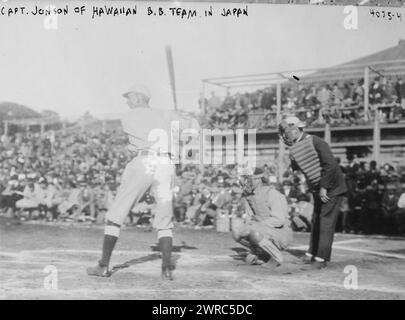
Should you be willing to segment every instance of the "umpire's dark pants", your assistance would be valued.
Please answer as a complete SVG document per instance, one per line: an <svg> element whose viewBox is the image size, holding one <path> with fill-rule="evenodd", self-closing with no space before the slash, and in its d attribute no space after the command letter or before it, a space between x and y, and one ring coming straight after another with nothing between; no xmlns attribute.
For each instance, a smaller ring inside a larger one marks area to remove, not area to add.
<svg viewBox="0 0 405 320"><path fill-rule="evenodd" d="M343 200L343 196L339 195L339 196L330 197L329 201L325 203L322 202L318 194L314 194L314 211L312 219L312 229L309 249L309 253L316 257L322 258L326 261L330 261L334 234L342 200Z"/></svg>

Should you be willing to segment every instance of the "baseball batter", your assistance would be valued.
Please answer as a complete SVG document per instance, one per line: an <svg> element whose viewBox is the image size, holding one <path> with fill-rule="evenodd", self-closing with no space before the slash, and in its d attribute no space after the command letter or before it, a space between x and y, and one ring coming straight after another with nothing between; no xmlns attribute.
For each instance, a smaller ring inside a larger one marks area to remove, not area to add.
<svg viewBox="0 0 405 320"><path fill-rule="evenodd" d="M121 183L114 201L106 215L106 223L101 258L96 266L87 269L87 274L93 276L108 277L111 273L109 266L111 256L120 233L120 228L131 209L140 199L149 187L156 200L154 212L153 226L156 230L162 256L162 279L167 280L173 280L172 271L174 267L171 261L172 243L173 235L172 231L173 225L172 189L175 169L171 159L175 156L170 152L177 148L170 148L172 122L180 123L180 128L188 126L189 122L174 111L153 109L149 107L149 101L151 97L149 90L144 85L137 85L123 95L127 99L127 103L131 110L121 119L124 131L128 135L129 144L128 148L133 155L133 160L127 164L121 178Z"/></svg>
<svg viewBox="0 0 405 320"><path fill-rule="evenodd" d="M275 189L272 185L268 186L263 184L264 171L257 167L252 175L245 176L243 181L245 198L247 203L246 208L248 212L248 220L244 223L233 224L232 229L232 233L234 240L249 248L252 251L247 255L246 260L249 264L261 264L267 261L274 262L277 267L283 262L283 256L280 250L285 250L288 246L292 239L292 232L289 226L287 201L284 195ZM264 251L264 256L260 253Z"/></svg>

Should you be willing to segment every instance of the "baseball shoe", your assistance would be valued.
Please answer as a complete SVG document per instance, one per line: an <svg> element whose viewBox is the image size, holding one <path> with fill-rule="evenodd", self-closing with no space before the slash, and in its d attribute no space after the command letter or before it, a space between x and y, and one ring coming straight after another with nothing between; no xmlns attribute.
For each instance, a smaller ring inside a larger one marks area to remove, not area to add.
<svg viewBox="0 0 405 320"><path fill-rule="evenodd" d="M111 274L107 267L103 266L100 266L98 263L97 266L93 267L90 267L86 269L88 275L91 276L105 277L109 277Z"/></svg>
<svg viewBox="0 0 405 320"><path fill-rule="evenodd" d="M310 257L306 255L303 256L299 259L293 262L296 264L307 265L313 264L312 263L315 261L313 257Z"/></svg>
<svg viewBox="0 0 405 320"><path fill-rule="evenodd" d="M263 264L262 267L266 268L267 269L272 271L279 270L281 267L283 265L274 259L270 259L270 260Z"/></svg>
<svg viewBox="0 0 405 320"><path fill-rule="evenodd" d="M167 268L163 268L162 271L161 276L162 280L174 280L171 268L169 267Z"/></svg>
<svg viewBox="0 0 405 320"><path fill-rule="evenodd" d="M327 262L325 261L319 262L321 261L314 261L311 265L311 269L318 270L319 270L323 269L327 267Z"/></svg>

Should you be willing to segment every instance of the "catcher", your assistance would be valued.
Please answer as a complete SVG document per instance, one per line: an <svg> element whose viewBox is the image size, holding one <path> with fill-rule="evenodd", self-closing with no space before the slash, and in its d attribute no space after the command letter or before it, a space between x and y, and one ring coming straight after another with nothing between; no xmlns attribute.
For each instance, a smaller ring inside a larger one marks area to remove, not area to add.
<svg viewBox="0 0 405 320"><path fill-rule="evenodd" d="M241 178L241 182L244 192L244 197L246 201L246 222L241 219L233 219L232 234L234 240L250 249L250 253L246 257L246 262L253 265L268 262L278 266L283 262L283 256L281 251L286 249L292 239L292 232L289 226L288 211L287 201L284 195L275 189L273 185L263 185L264 173L262 169L256 168L252 174L244 174Z"/></svg>

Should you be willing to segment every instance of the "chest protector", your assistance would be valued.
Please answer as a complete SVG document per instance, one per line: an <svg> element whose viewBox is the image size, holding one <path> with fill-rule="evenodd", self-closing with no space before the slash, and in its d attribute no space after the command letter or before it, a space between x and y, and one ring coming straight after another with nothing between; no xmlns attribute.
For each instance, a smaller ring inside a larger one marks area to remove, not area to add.
<svg viewBox="0 0 405 320"><path fill-rule="evenodd" d="M318 188L319 186L321 175L321 166L319 157L317 153L313 144L313 138L310 134L302 140L296 143L290 148L290 152L292 157L302 171L311 187L314 188Z"/></svg>

